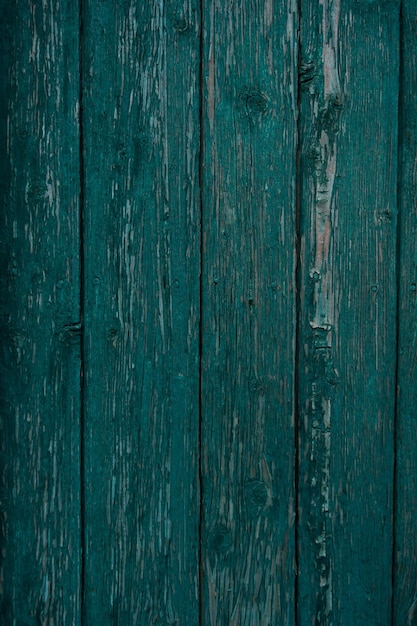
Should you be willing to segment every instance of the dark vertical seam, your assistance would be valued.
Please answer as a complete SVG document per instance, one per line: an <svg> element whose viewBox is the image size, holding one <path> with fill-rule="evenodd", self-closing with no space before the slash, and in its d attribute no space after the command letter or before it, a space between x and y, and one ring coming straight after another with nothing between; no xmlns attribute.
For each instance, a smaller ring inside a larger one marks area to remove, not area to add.
<svg viewBox="0 0 417 626"><path fill-rule="evenodd" d="M403 82L403 30L402 23L403 19L402 6L402 2L400 2L399 11L399 29L398 27L399 40L397 52L398 56L398 103L397 108L398 112L397 129L397 177L396 202L397 208L396 231L396 330L395 340L396 350L394 398L394 419L393 442L394 447L393 472L393 496L392 500L393 508L392 518L393 522L392 547L392 554L391 591L392 595L391 602L391 607L392 625L395 621L395 593L396 571L396 537L397 503L398 496L397 489L397 478L398 474L397 459L397 435L398 413L399 408L398 404L399 360L400 335L401 283L401 203L402 157L402 102L401 89Z"/></svg>
<svg viewBox="0 0 417 626"><path fill-rule="evenodd" d="M85 177L83 120L84 115L83 100L83 81L84 77L83 54L84 47L83 36L83 0L79 0L78 28L79 32L79 107L78 111L79 131L79 171L80 175L79 182L80 187L79 206L79 246L80 268L80 320L81 324L80 353L81 364L80 373L80 426L79 430L80 446L80 520L81 562L80 573L81 595L81 624L85 624L85 594L86 550L85 505L85 449L84 445L85 427L85 311L85 264L84 260L85 248L85 214Z"/></svg>
<svg viewBox="0 0 417 626"><path fill-rule="evenodd" d="M300 381L300 349L301 309L301 222L301 116L301 36L301 22L302 0L298 0L297 5L298 20L297 33L297 78L296 82L297 90L296 98L297 106L296 139L295 186L295 311L296 315L295 334L294 379L294 440L295 458L294 462L295 504L294 536L295 550L294 560L295 564L294 591L294 615L295 625L298 625L299 563L299 471L300 455L299 424L300 418L299 403Z"/></svg>
<svg viewBox="0 0 417 626"><path fill-rule="evenodd" d="M202 461L203 441L203 387L202 383L203 367L202 361L203 353L203 248L204 241L203 234L203 151L204 147L203 110L204 79L203 74L204 64L203 60L204 46L204 0L200 0L200 21L199 54L199 149L198 160L200 229L199 272L199 410L198 457L199 501L199 520L198 553L199 581L198 605L199 625L201 626L203 622L203 532L204 519L203 500L204 493Z"/></svg>

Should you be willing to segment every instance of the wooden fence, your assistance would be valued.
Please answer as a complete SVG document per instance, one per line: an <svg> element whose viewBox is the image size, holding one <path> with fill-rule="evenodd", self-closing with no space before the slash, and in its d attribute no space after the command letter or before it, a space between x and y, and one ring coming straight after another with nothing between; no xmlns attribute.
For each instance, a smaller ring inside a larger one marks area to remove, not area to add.
<svg viewBox="0 0 417 626"><path fill-rule="evenodd" d="M417 625L417 245L417 4L412 0L96 0L2 0L1 5L1 281L0 622L6 626L114 625L262 626L299 625Z"/></svg>

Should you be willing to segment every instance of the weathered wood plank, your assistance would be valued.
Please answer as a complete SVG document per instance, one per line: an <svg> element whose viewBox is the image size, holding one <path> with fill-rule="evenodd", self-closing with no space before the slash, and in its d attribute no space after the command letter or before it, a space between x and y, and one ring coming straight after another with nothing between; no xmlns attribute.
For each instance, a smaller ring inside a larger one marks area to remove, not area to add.
<svg viewBox="0 0 417 626"><path fill-rule="evenodd" d="M45 0L41 3L18 0L1 3L0 40L2 65L0 103L1 150L0 169L1 206L0 219L1 385L0 442L1 475L0 516L1 555L0 576L0 623L13 625L79 624L80 616L80 582L79 411L80 407L79 288L79 151L78 113L79 76L78 59L78 15L76 3Z"/></svg>
<svg viewBox="0 0 417 626"><path fill-rule="evenodd" d="M85 155L85 426L86 549L85 596L86 624L198 624L198 550L199 496L198 486L200 205L198 156L199 142L199 3L195 0L141 3L128 0L97 3L85 0L83 17L85 82L83 114Z"/></svg>
<svg viewBox="0 0 417 626"><path fill-rule="evenodd" d="M203 247L202 456L203 496L202 579L203 624L253 625L294 624L294 455L295 207L297 64L297 2L276 3L260 0L228 3L212 0L204 4L203 81Z"/></svg>
<svg viewBox="0 0 417 626"><path fill-rule="evenodd" d="M417 60L416 56L417 34L417 7L414 1L404 0L402 4L402 39L401 43L402 63L400 90L399 212L400 218L399 316L398 351L398 386L396 434L396 518L394 589L394 626L417 625L417 501L417 408L416 361L417 331L416 327L417 311L417 247L417 177Z"/></svg>
<svg viewBox="0 0 417 626"><path fill-rule="evenodd" d="M299 348L300 378L299 559L298 619L300 624L389 624L391 619L392 581L393 497L396 294L396 180L398 74L399 2L302 0L301 116L300 121L301 159L301 314Z"/></svg>

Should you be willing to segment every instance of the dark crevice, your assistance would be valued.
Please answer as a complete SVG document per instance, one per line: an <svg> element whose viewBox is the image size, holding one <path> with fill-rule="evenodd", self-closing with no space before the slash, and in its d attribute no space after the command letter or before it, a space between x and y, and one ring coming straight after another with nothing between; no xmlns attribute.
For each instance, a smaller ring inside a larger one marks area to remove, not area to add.
<svg viewBox="0 0 417 626"><path fill-rule="evenodd" d="M400 338L401 280L401 188L402 162L402 138L401 134L402 124L402 108L401 87L403 83L403 33L402 26L403 18L401 1L399 9L399 45L398 54L399 62L398 85L398 117L397 140L397 211L396 234L396 340L395 387L394 388L394 411L393 440L394 450L393 473L393 529L392 552L392 605L391 609L392 615L392 624L394 624L395 614L396 540L397 492L397 443L398 405L399 359Z"/></svg>
<svg viewBox="0 0 417 626"><path fill-rule="evenodd" d="M80 498L81 559L80 570L81 600L81 624L85 624L85 583L86 561L86 535L85 512L85 449L84 445L85 425L85 374L84 370L85 358L85 295L84 290L85 280L84 245L85 219L84 215L85 199L85 178L83 116L83 81L84 77L83 56L83 1L79 0L79 103L78 111L79 133L79 171L80 175L79 182L80 187L79 204L79 246L80 290L80 317L81 323L80 346L80 357L81 361L80 374Z"/></svg>
<svg viewBox="0 0 417 626"><path fill-rule="evenodd" d="M203 115L204 117L204 100L203 96L204 92L204 15L204 0L200 0L199 78L199 152L198 156L199 172L199 198L200 220L200 255L199 259L200 267L199 300L199 427L198 440L199 452L198 457L199 461L198 472L200 498L199 499L199 552L198 556L199 564L199 622L200 626L203 624L203 586L204 582L203 578L204 574L203 565L203 535L204 521L203 498L204 494L203 485L202 453L203 449L203 386L202 382L203 370L202 358L203 354L203 267L204 260L203 255L203 160L204 138Z"/></svg>
<svg viewBox="0 0 417 626"><path fill-rule="evenodd" d="M294 606L295 626L299 621L298 608L299 554L298 546L299 542L299 482L300 446L299 434L300 422L299 400L300 382L300 340L301 318L301 283L302 279L301 266L301 141L301 73L302 65L301 30L302 0L298 0L297 10L298 14L297 45L297 117L296 140L295 197L295 283L296 287L295 300L296 315L295 336L294 375L294 392L293 396L294 406L294 441L295 459L294 472L295 494L295 508L294 537L295 551Z"/></svg>

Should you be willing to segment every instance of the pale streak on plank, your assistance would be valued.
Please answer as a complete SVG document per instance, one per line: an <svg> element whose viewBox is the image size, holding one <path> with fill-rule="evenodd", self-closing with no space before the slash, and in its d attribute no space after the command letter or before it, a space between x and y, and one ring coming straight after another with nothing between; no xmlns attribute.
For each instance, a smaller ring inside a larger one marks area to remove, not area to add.
<svg viewBox="0 0 417 626"><path fill-rule="evenodd" d="M302 5L301 45L300 202L301 207L299 381L300 446L298 538L298 616L300 624L386 623L391 611L391 565L393 530L393 443L394 405L396 297L396 165L398 74L398 2L333 2L326 0L303 0Z"/></svg>

